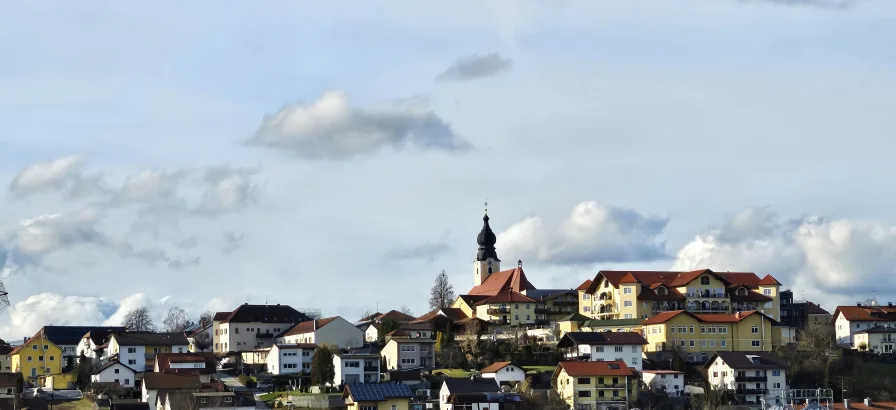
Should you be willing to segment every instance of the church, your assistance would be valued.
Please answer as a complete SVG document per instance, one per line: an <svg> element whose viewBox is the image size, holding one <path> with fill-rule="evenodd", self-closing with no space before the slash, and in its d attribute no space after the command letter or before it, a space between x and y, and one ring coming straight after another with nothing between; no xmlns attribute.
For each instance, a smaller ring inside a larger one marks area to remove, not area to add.
<svg viewBox="0 0 896 410"><path fill-rule="evenodd" d="M512 269L501 270L501 261L498 257L496 247L497 237L490 227L487 209L483 218L483 226L477 237L478 249L473 265L474 286L468 292L457 297L452 307L461 311L469 318L475 318L486 321L493 325L505 325L526 327L547 325L563 317L578 312L578 292L572 289L537 289L527 278L520 259Z"/></svg>

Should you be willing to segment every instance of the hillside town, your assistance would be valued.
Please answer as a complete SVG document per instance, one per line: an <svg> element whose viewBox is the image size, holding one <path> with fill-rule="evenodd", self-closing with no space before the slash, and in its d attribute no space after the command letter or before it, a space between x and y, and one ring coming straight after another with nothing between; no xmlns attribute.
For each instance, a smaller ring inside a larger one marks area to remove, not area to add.
<svg viewBox="0 0 896 410"><path fill-rule="evenodd" d="M193 321L181 309L170 310L162 328L156 326L145 308L131 311L120 326L46 325L34 334L3 343L0 389L2 408L37 409L87 403L92 408L170 410L209 408L342 408L357 410L573 409L577 410L648 409L717 409L728 405L754 409L789 408L896 408L896 307L891 303L863 302L827 310L816 301L801 300L770 272L725 272L707 268L685 272L600 270L573 289L546 289L529 282L522 259L507 263L500 258L498 243L486 212L477 238L470 283L453 285L442 271L429 291L431 312L416 316L404 309L370 312L362 317L327 316L291 307L295 302L235 305L231 311L205 312Z"/></svg>

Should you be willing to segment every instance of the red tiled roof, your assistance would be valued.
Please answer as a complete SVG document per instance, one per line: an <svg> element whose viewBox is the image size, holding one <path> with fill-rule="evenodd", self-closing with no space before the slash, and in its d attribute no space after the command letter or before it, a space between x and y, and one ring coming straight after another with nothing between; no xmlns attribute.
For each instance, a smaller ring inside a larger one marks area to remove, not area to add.
<svg viewBox="0 0 896 410"><path fill-rule="evenodd" d="M639 300L662 301L680 301L686 299L684 295L680 293L677 289L665 286L666 285L660 283L651 285L650 286L642 285L642 291L638 294L637 299ZM666 290L666 294L659 294L656 290L661 288Z"/></svg>
<svg viewBox="0 0 896 410"><path fill-rule="evenodd" d="M470 295L484 295L493 296L509 288L516 292L521 293L530 289L536 289L527 279L521 265L515 268L491 274L482 284L475 286L467 293Z"/></svg>
<svg viewBox="0 0 896 410"><path fill-rule="evenodd" d="M315 330L315 321L316 323L316 328L320 329L339 317L337 315L336 317L332 317L306 321L298 323L283 333L282 336L290 336L294 335L310 333Z"/></svg>
<svg viewBox="0 0 896 410"><path fill-rule="evenodd" d="M193 353L161 353L157 354L156 359L160 373L161 372L185 373L196 374L211 374L216 372L215 357L214 353L208 352L195 352ZM191 368L185 369L171 368L171 363L195 363L200 362L204 363L205 368Z"/></svg>
<svg viewBox="0 0 896 410"><path fill-rule="evenodd" d="M765 302L772 301L774 298L764 295L752 290L748 290L746 295L738 295L736 291L729 291L729 294L731 302Z"/></svg>
<svg viewBox="0 0 896 410"><path fill-rule="evenodd" d="M733 314L693 314L680 309L676 311L664 312L660 313L649 319L645 320L644 325L661 324L681 314L684 314L692 317L700 322L713 323L736 323L754 314L759 314L765 316L761 313L756 311L737 312Z"/></svg>
<svg viewBox="0 0 896 410"><path fill-rule="evenodd" d="M621 284L639 283L638 280L630 273L628 273L622 277L618 282Z"/></svg>
<svg viewBox="0 0 896 410"><path fill-rule="evenodd" d="M500 303L539 303L536 300L520 293L513 291L506 291L480 301L475 304L476 306Z"/></svg>
<svg viewBox="0 0 896 410"><path fill-rule="evenodd" d="M775 286L779 286L782 284L769 274L768 273L765 277L760 280L759 284L762 285Z"/></svg>
<svg viewBox="0 0 896 410"><path fill-rule="evenodd" d="M681 309L676 311L671 311L663 312L659 313L643 322L643 325L647 325L664 323L680 314L690 314Z"/></svg>
<svg viewBox="0 0 896 410"><path fill-rule="evenodd" d="M592 282L592 280L590 279L586 279L580 286L575 289L578 291L582 291L587 290L590 286Z"/></svg>
<svg viewBox="0 0 896 410"><path fill-rule="evenodd" d="M590 294L595 292L600 283L600 278L606 278L613 286L618 287L620 283L639 283L650 285L661 283L675 287L684 286L702 274L710 274L729 285L743 285L753 288L759 287L761 280L755 273L747 272L717 272L707 269L701 269L687 272L673 271L599 271L587 290ZM631 281L632 277L636 281Z"/></svg>
<svg viewBox="0 0 896 410"><path fill-rule="evenodd" d="M559 363L558 372L561 367L569 376L576 377L601 376L633 376L636 372L626 365L624 361L565 361ZM614 363L616 366L609 366Z"/></svg>
<svg viewBox="0 0 896 410"><path fill-rule="evenodd" d="M846 319L850 321L896 321L896 306L838 306L833 316L835 320L839 314L843 314Z"/></svg>
<svg viewBox="0 0 896 410"><path fill-rule="evenodd" d="M496 362L480 370L480 373L494 373L502 369L507 366L513 364L510 362Z"/></svg>
<svg viewBox="0 0 896 410"><path fill-rule="evenodd" d="M375 319L375 321L380 322L389 319L399 323L414 321L412 320L416 319L412 316L396 310L391 310L384 314L378 315Z"/></svg>

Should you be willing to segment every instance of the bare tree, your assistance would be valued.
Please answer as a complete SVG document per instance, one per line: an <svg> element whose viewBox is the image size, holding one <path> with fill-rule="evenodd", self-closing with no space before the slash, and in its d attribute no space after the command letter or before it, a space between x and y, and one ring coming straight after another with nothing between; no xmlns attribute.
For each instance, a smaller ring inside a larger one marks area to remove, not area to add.
<svg viewBox="0 0 896 410"><path fill-rule="evenodd" d="M211 338L207 332L203 331L199 333L194 337L194 346L197 351L202 352L206 351L206 350L211 348L212 342Z"/></svg>
<svg viewBox="0 0 896 410"><path fill-rule="evenodd" d="M799 332L796 349L822 371L824 375L824 387L830 386L830 370L833 363L838 360L841 354L841 350L835 343L835 335L833 327L827 324L813 322Z"/></svg>
<svg viewBox="0 0 896 410"><path fill-rule="evenodd" d="M691 408L694 410L717 410L723 406L728 404L725 396L725 392L721 386L712 386L707 384L703 394L692 394L690 400Z"/></svg>
<svg viewBox="0 0 896 410"><path fill-rule="evenodd" d="M206 311L201 313L199 320L199 324L201 327L205 327L212 324L214 315L212 311Z"/></svg>
<svg viewBox="0 0 896 410"><path fill-rule="evenodd" d="M156 329L151 317L151 313L148 307L144 306L133 309L126 313L125 317L123 318L122 325L124 327L129 331L135 331L154 332Z"/></svg>
<svg viewBox="0 0 896 410"><path fill-rule="evenodd" d="M437 276L434 284L431 290L431 295L429 301L429 305L430 309L436 309L450 307L456 297L451 284L445 270L442 270Z"/></svg>
<svg viewBox="0 0 896 410"><path fill-rule="evenodd" d="M410 309L407 305L402 305L399 310L402 313L406 314L410 316L414 316L413 312Z"/></svg>
<svg viewBox="0 0 896 410"><path fill-rule="evenodd" d="M459 368L463 368L464 366L465 357L463 352L460 347L455 344L451 344L443 347L438 353L437 358L440 364L446 368L450 369Z"/></svg>
<svg viewBox="0 0 896 410"><path fill-rule="evenodd" d="M172 306L167 312L166 316L163 322L166 332L181 332L188 323L187 314L185 310L177 306Z"/></svg>

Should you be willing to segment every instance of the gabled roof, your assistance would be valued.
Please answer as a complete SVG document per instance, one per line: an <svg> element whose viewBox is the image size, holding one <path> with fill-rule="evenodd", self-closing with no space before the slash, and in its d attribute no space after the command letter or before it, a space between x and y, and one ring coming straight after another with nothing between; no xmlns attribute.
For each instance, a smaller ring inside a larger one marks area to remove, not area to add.
<svg viewBox="0 0 896 410"><path fill-rule="evenodd" d="M833 319L837 318L838 314L842 314L847 321L858 321L862 322L875 321L896 321L896 306L838 306L833 315Z"/></svg>
<svg viewBox="0 0 896 410"><path fill-rule="evenodd" d="M43 333L44 337L57 345L75 345L79 344L86 334L95 331L108 334L110 332L123 332L127 329L121 326L44 326L38 332L38 334Z"/></svg>
<svg viewBox="0 0 896 410"><path fill-rule="evenodd" d="M592 281L591 279L586 279L583 283L576 288L577 291L584 291L588 289L591 285Z"/></svg>
<svg viewBox="0 0 896 410"><path fill-rule="evenodd" d="M575 312L561 318L557 320L560 321L572 321L581 322L585 321L590 320L590 317L581 314L577 312Z"/></svg>
<svg viewBox="0 0 896 410"><path fill-rule="evenodd" d="M127 328L122 328L122 330L110 329L101 329L97 328L90 331L85 334L83 338L89 338L94 345L98 346L108 341L109 338L112 333L116 333L125 332Z"/></svg>
<svg viewBox="0 0 896 410"><path fill-rule="evenodd" d="M506 361L502 362L498 361L480 370L480 373L495 373L508 366L512 365L512 362Z"/></svg>
<svg viewBox="0 0 896 410"><path fill-rule="evenodd" d="M408 385L401 383L385 383L381 384L367 383L362 384L358 383L346 384L343 394L343 398L351 397L354 402L368 401L384 401L393 398L410 398L414 396Z"/></svg>
<svg viewBox="0 0 896 410"><path fill-rule="evenodd" d="M444 317L452 321L455 321L467 318L467 316L462 309L458 308L452 308L447 308L435 309L421 316L410 322L411 323L421 323L429 321L438 317Z"/></svg>
<svg viewBox="0 0 896 410"><path fill-rule="evenodd" d="M626 365L624 361L564 361L559 363L558 368L555 370L554 377L560 374L561 369L566 371L569 376L576 377L607 376L634 376L637 372Z"/></svg>
<svg viewBox="0 0 896 410"><path fill-rule="evenodd" d="M488 276L486 280L481 284L473 287L468 293L470 295L480 295L493 296L509 288L513 291L518 293L522 293L530 289L536 289L527 279L521 265L514 268L494 273Z"/></svg>
<svg viewBox="0 0 896 410"><path fill-rule="evenodd" d="M539 303L538 301L520 293L513 291L505 291L479 301L475 303L476 306L492 304L507 303Z"/></svg>
<svg viewBox="0 0 896 410"><path fill-rule="evenodd" d="M457 298L462 300L467 306L472 307L478 302L482 300L486 299L490 297L490 295L459 295Z"/></svg>
<svg viewBox="0 0 896 410"><path fill-rule="evenodd" d="M215 354L211 352L195 352L193 353L160 353L156 355L156 362L158 366L159 372L198 374L212 374L216 372ZM171 368L171 363L203 363L205 368Z"/></svg>
<svg viewBox="0 0 896 410"><path fill-rule="evenodd" d="M228 318L231 314L233 312L216 312L213 317L213 322L219 322L223 321Z"/></svg>
<svg viewBox="0 0 896 410"><path fill-rule="evenodd" d="M687 315L699 322L712 323L736 323L741 321L754 314L763 316L774 325L779 322L761 312L755 311L736 312L733 314L695 314L682 310L676 311L662 312L644 321L643 325L652 325L664 323L679 315Z"/></svg>
<svg viewBox="0 0 896 410"><path fill-rule="evenodd" d="M761 279L759 283L760 285L771 286L781 286L781 283L769 274L766 275L766 276Z"/></svg>
<svg viewBox="0 0 896 410"><path fill-rule="evenodd" d="M137 373L138 371L134 369L129 366L119 362L118 360L112 360L98 368L93 372L94 375L98 374L103 371L107 369L116 365L119 365L129 370L133 373Z"/></svg>
<svg viewBox="0 0 896 410"><path fill-rule="evenodd" d="M238 323L298 323L304 321L311 320L308 316L287 305L257 305L243 304L236 309L228 316L220 321L224 323L234 322Z"/></svg>
<svg viewBox="0 0 896 410"><path fill-rule="evenodd" d="M788 366L787 361L776 354L771 352L754 352L732 351L717 351L710 360L705 363L703 367L707 368L712 365L716 358L721 358L726 365L734 369L749 369L772 368L785 368ZM752 361L755 357L756 362Z"/></svg>
<svg viewBox="0 0 896 410"><path fill-rule="evenodd" d="M687 272L679 271L616 271L602 270L598 272L586 292L591 294L596 293L603 277L616 288L622 283L639 283L647 285L662 283L668 286L677 287L686 285L703 274L710 274L723 282L726 286L735 285L744 285L750 288L757 288L762 280L753 272L715 272L709 269L701 269Z"/></svg>
<svg viewBox="0 0 896 410"><path fill-rule="evenodd" d="M296 324L277 335L276 337L282 337L302 334L311 333L323 327L337 319L342 319L338 316L304 321Z"/></svg>
<svg viewBox="0 0 896 410"><path fill-rule="evenodd" d="M15 347L9 354L12 355L18 354L21 350L23 348L32 342L40 338L41 335L39 331L35 336L33 336L27 340L22 344ZM43 342L49 345L53 345L57 348L59 348L56 344L49 340L44 340Z"/></svg>
<svg viewBox="0 0 896 410"><path fill-rule="evenodd" d="M557 347L572 347L578 345L643 345L648 343L646 339L638 332L566 332L558 343Z"/></svg>
<svg viewBox="0 0 896 410"><path fill-rule="evenodd" d="M446 378L443 383L447 386L448 390L451 394L474 393L481 393L498 392L500 387L495 379L485 378L469 379L471 378Z"/></svg>
<svg viewBox="0 0 896 410"><path fill-rule="evenodd" d="M168 373L156 372L143 372L143 383L146 388L151 390L162 389L193 389L198 388L202 385L198 376L189 374Z"/></svg>
<svg viewBox="0 0 896 410"><path fill-rule="evenodd" d="M807 302L807 313L811 315L830 315L830 313L818 305L812 302Z"/></svg>
<svg viewBox="0 0 896 410"><path fill-rule="evenodd" d="M198 327L188 333L189 337L194 337L201 333L209 330L213 325L214 324L209 324L207 325Z"/></svg>
<svg viewBox="0 0 896 410"><path fill-rule="evenodd" d="M164 346L189 345L187 338L182 332L159 333L153 332L124 332L111 335L115 339L119 346Z"/></svg>
<svg viewBox="0 0 896 410"><path fill-rule="evenodd" d="M414 317L405 313L395 310L391 310L384 314L377 315L374 321L381 322L387 319L392 320L399 323L409 322L414 320Z"/></svg>

